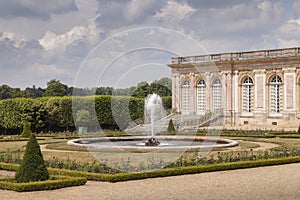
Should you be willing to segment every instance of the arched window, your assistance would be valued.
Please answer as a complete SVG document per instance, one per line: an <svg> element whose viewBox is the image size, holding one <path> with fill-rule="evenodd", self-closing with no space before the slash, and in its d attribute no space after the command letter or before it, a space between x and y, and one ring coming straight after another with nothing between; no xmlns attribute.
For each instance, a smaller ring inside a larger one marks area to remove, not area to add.
<svg viewBox="0 0 300 200"><path fill-rule="evenodd" d="M222 106L222 85L220 80L218 79L216 79L213 83L213 109L216 110L221 108Z"/></svg>
<svg viewBox="0 0 300 200"><path fill-rule="evenodd" d="M253 80L249 77L247 77L243 80L242 85L242 111L247 113L251 113L253 110Z"/></svg>
<svg viewBox="0 0 300 200"><path fill-rule="evenodd" d="M186 81L183 81L182 88L182 114L189 114L190 110L190 82L188 80L184 80Z"/></svg>
<svg viewBox="0 0 300 200"><path fill-rule="evenodd" d="M282 109L282 79L278 76L276 75L272 77L270 81L270 112L273 113L281 113Z"/></svg>
<svg viewBox="0 0 300 200"><path fill-rule="evenodd" d="M205 112L206 108L206 89L205 82L204 80L200 80L199 82L198 80L197 87L197 113L200 114Z"/></svg>

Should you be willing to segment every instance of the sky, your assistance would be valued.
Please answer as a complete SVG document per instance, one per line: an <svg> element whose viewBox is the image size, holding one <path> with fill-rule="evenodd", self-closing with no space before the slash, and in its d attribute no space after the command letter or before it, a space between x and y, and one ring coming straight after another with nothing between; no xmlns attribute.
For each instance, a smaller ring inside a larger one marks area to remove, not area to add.
<svg viewBox="0 0 300 200"><path fill-rule="evenodd" d="M34 85L45 88L48 80L57 79L70 86L87 87L101 86L128 87L142 81L151 81L166 77L170 77L171 73L167 66L173 56L184 56L208 53L215 53L291 47L300 46L300 0L253 0L249 1L241 0L178 0L174 1L162 0L56 0L50 1L30 0L0 1L0 84L7 84L13 87L25 88Z"/></svg>

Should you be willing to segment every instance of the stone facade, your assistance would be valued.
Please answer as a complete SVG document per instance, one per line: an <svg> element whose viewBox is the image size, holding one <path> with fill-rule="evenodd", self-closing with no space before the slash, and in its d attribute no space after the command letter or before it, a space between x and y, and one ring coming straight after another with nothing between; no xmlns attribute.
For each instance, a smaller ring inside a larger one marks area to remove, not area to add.
<svg viewBox="0 0 300 200"><path fill-rule="evenodd" d="M225 128L254 129L296 130L300 123L300 48L294 48L230 53L172 58L172 63L168 65L172 70L172 104L174 112L184 115L204 115L219 110L225 115Z"/></svg>

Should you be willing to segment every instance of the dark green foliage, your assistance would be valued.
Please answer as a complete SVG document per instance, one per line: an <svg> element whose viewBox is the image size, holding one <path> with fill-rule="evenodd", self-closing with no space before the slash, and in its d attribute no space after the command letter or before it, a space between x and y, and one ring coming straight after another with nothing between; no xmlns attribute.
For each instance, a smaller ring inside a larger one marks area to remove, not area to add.
<svg viewBox="0 0 300 200"><path fill-rule="evenodd" d="M299 125L297 133L300 134L300 125Z"/></svg>
<svg viewBox="0 0 300 200"><path fill-rule="evenodd" d="M149 84L145 81L139 83L132 93L132 96L137 97L147 97L148 93L149 94L155 93L162 97L171 96L172 94L171 90L172 84L171 79L167 78L163 78L159 80L157 80L155 81L150 84Z"/></svg>
<svg viewBox="0 0 300 200"><path fill-rule="evenodd" d="M0 101L0 125L4 128L6 129L11 128L20 128L21 126L21 120L20 107L17 101L13 99L10 99L6 100Z"/></svg>
<svg viewBox="0 0 300 200"><path fill-rule="evenodd" d="M169 122L167 130L169 132L175 132L176 131L173 123L172 119L170 119Z"/></svg>
<svg viewBox="0 0 300 200"><path fill-rule="evenodd" d="M47 82L47 88L42 88L38 87L38 88L34 85L23 90L19 88L13 88L5 84L0 86L0 99L23 98L35 98L45 96L68 96L72 95L79 96L104 95L122 96L126 96L145 97L149 94L155 93L161 96L171 96L171 87L172 83L170 78L161 78L160 80L156 80L149 84L146 82L140 82L137 86L133 86L129 88L118 88L108 87L86 88L78 88L70 87L66 85L61 83L59 80L53 79Z"/></svg>
<svg viewBox="0 0 300 200"><path fill-rule="evenodd" d="M4 179L0 179L0 189L12 190L20 192L38 191L43 190L50 190L62 188L66 187L84 185L87 181L87 179L82 177L67 177L58 176L54 177L51 177L51 180L42 181L38 182L20 183L12 182L15 180L6 178Z"/></svg>
<svg viewBox="0 0 300 200"><path fill-rule="evenodd" d="M147 97L147 95L152 93L150 85L145 81L139 83L134 91L132 96L137 97Z"/></svg>
<svg viewBox="0 0 300 200"><path fill-rule="evenodd" d="M162 78L162 79L154 81L154 82L150 84L151 89L152 93L155 93L161 96L161 97L172 96L172 92L171 90L172 86L172 82L170 78Z"/></svg>
<svg viewBox="0 0 300 200"><path fill-rule="evenodd" d="M44 96L62 96L66 95L67 90L68 86L61 83L59 80L54 79L47 82L47 87L45 91Z"/></svg>
<svg viewBox="0 0 300 200"><path fill-rule="evenodd" d="M21 136L21 137L25 138L29 138L31 135L32 134L31 130L30 126L31 128L31 124L29 122L25 122L23 126L23 130Z"/></svg>
<svg viewBox="0 0 300 200"><path fill-rule="evenodd" d="M65 97L46 97L34 99L25 98L21 98L5 100L0 101L0 128L21 130L21 125L25 122L31 122L31 129L33 132L50 131L65 131L74 129L74 116L75 118L85 115L89 115L89 118L87 126L93 127L98 124L102 127L114 127L118 126L121 129L127 128L128 123L132 120L142 119L144 114L144 98L108 96L98 96L76 97L72 98L71 96ZM172 105L172 97L163 97L162 99L163 105L166 110L170 110ZM81 125L79 121L77 125Z"/></svg>
<svg viewBox="0 0 300 200"><path fill-rule="evenodd" d="M21 164L15 176L16 182L20 182L43 181L49 179L49 174L45 165L42 154L40 148L40 147L34 134L32 134L27 144L24 156Z"/></svg>

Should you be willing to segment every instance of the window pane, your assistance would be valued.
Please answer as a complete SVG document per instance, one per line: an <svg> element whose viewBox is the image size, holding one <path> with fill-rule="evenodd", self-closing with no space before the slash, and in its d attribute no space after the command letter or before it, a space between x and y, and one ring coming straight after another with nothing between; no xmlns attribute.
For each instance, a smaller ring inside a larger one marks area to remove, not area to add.
<svg viewBox="0 0 300 200"><path fill-rule="evenodd" d="M245 112L252 112L253 110L253 81L250 77L246 77L243 81L242 86L242 111Z"/></svg>
<svg viewBox="0 0 300 200"><path fill-rule="evenodd" d="M203 113L205 112L206 108L206 91L205 82L204 80L200 80L197 85L197 112L198 114Z"/></svg>

